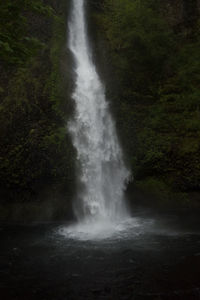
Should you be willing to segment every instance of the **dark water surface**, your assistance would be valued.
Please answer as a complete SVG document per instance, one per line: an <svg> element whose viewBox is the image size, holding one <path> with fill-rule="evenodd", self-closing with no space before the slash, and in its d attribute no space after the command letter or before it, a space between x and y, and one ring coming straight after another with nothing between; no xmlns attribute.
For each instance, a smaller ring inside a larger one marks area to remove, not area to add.
<svg viewBox="0 0 200 300"><path fill-rule="evenodd" d="M200 299L200 236L199 231L188 225L181 226L179 220L174 216L150 218L145 216L138 216L129 222L129 226L118 233L108 238L87 240L87 235L81 240L81 235L77 238L67 234L60 234L67 225L63 224L34 224L30 225L0 224L1 243L0 250L0 299L4 300L11 299L25 300L40 299L46 300L83 299L180 299ZM137 225L130 226L131 222Z"/></svg>

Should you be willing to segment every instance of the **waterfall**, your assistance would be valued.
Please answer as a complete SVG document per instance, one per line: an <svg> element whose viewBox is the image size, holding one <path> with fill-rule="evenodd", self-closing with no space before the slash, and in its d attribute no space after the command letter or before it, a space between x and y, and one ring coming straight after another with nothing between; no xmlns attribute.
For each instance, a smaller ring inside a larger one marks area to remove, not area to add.
<svg viewBox="0 0 200 300"><path fill-rule="evenodd" d="M77 175L79 184L77 200L74 209L79 221L112 221L121 218L122 215L126 215L125 203L123 197L126 182L129 176L129 172L124 165L122 151L120 147L115 128L105 96L105 91L94 64L90 47L88 42L86 26L84 0L72 0L72 8L69 23L69 35L68 46L73 56L75 64L74 70L75 74L75 86L72 94L72 98L75 104L75 112L73 118L69 121L68 126L74 146L77 152Z"/></svg>

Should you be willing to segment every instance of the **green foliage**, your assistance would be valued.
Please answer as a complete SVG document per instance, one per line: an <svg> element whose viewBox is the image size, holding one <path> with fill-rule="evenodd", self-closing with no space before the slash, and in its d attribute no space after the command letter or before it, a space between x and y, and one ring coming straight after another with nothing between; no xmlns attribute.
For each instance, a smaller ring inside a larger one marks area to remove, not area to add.
<svg viewBox="0 0 200 300"><path fill-rule="evenodd" d="M123 84L130 85L131 83L133 89L136 91L143 89L143 93L148 93L153 89L154 85L158 83L164 75L163 70L166 64L168 56L173 50L173 34L169 27L161 16L160 17L152 5L156 1L143 1L137 0L133 1L127 0L119 0L113 1L107 0L105 3L105 7L106 13L103 19L105 31L109 42L113 52L113 56L116 63L115 65L120 73L119 77L124 79Z"/></svg>
<svg viewBox="0 0 200 300"><path fill-rule="evenodd" d="M192 27L174 32L163 12L161 0L103 0L103 9L96 11L98 24L108 44L110 63L116 71L117 93L110 92L116 116L117 126L135 178L135 186L165 202L175 199L187 203L186 192L200 191L200 91L200 63L199 59L200 39L200 27L198 22L192 22ZM66 100L60 69L60 54L65 40L64 1L58 3L59 11L44 4L53 1L31 0L9 0L0 2L0 63L2 71L0 75L0 189L9 191L9 199L16 199L16 192L20 199L30 198L30 194L37 194L51 183L53 188L67 186L68 192L73 186L74 172L74 152L66 131L66 110ZM35 29L40 22L45 22L45 38Z"/></svg>
<svg viewBox="0 0 200 300"><path fill-rule="evenodd" d="M164 193L169 200L172 194L176 195L181 193L200 190L200 108L199 104L200 98L200 63L199 58L200 40L199 36L200 31L199 22L193 22L190 29L180 31L176 34L167 22L167 16L163 15L162 1L158 0L114 0L105 0L104 10L97 18L99 26L104 30L110 52L110 60L117 73L117 80L120 84L118 95L114 99L117 122L123 145L129 157L135 179L135 184L144 190L153 191L155 195L160 195L162 201ZM182 197L183 202L186 197Z"/></svg>
<svg viewBox="0 0 200 300"><path fill-rule="evenodd" d="M1 1L0 4L0 52L1 62L5 64L15 65L21 65L25 64L27 60L35 54L44 45L36 38L30 36L27 18L29 12L43 14L49 16L53 14L53 10L48 6L43 5L41 1L21 0L9 0L5 1Z"/></svg>
<svg viewBox="0 0 200 300"><path fill-rule="evenodd" d="M171 202L174 202L174 199L176 199L176 202L172 204L174 208L186 207L188 206L190 201L188 196L186 193L182 192L175 192L171 189L170 185L165 183L163 180L156 177L147 177L143 180L134 182L137 189L142 191L145 196L145 198L153 202L154 206L156 204L157 208L160 207L165 206L163 207L171 206ZM151 203L148 204L151 205Z"/></svg>
<svg viewBox="0 0 200 300"><path fill-rule="evenodd" d="M5 145L1 150L1 164L0 173L1 183L3 180L5 186L9 187L15 185L22 188L31 186L45 177L51 179L62 172L63 180L67 178L66 169L69 162L63 165L63 160L67 160L66 156L68 152L67 146L66 131L64 127L58 127L57 121L58 117L51 104L43 93L43 81L45 74L37 74L37 78L34 77L36 65L29 69L22 69L18 72L10 83L9 90L9 94L1 106L0 123L2 124L0 133L1 145ZM62 156L65 149L65 157Z"/></svg>
<svg viewBox="0 0 200 300"><path fill-rule="evenodd" d="M52 190L70 192L74 178L73 173L74 153L71 144L67 135L65 115L63 111L63 104L66 100L62 86L62 81L60 67L60 57L65 35L65 23L63 22L65 15L47 6L43 5L41 1L9 1L0 4L2 9L1 14L10 21L0 33L4 32L7 37L4 42L8 42L8 48L1 48L1 55L3 71L0 77L0 141L1 145L0 152L0 192L4 195L1 200L30 200L33 196L37 197L47 186L51 185ZM42 38L42 33L37 32L37 23L44 23L45 39ZM45 44L39 50L38 46L39 40L46 40ZM15 23L16 33L12 32ZM12 55L8 55L8 51L13 51ZM4 24L1 18L0 25ZM26 19L30 13L29 21ZM33 37L32 32L36 32Z"/></svg>

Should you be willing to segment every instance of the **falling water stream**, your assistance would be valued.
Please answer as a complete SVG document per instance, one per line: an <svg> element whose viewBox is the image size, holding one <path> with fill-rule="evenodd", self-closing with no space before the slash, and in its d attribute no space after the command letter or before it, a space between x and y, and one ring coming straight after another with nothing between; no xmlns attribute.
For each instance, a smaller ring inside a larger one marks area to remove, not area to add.
<svg viewBox="0 0 200 300"><path fill-rule="evenodd" d="M105 96L104 88L97 73L87 39L84 9L84 0L71 0L73 4L69 24L69 34L68 45L74 58L75 86L72 96L75 104L75 113L68 125L77 153L78 198L74 207L78 222L74 225L55 223L0 223L0 297L4 300L20 300L24 299L33 300L45 299L52 300L91 300L114 299L118 300L133 299L137 300L154 299L170 300L177 299L183 300L200 299L200 224L198 211L188 219L188 213L181 216L160 214L135 209L131 219L124 204L123 193L126 181L129 177L129 173L124 164L121 150Z"/></svg>
<svg viewBox="0 0 200 300"><path fill-rule="evenodd" d="M73 118L68 125L74 146L77 152L77 174L79 183L77 200L74 209L79 223L90 224L91 222L97 227L102 224L112 223L127 216L123 195L125 184L129 176L129 172L124 165L122 151L119 143L114 125L105 96L105 91L94 64L90 47L88 41L85 16L85 0L72 0L72 7L69 25L69 35L68 46L74 58L75 86L72 96L75 106L75 113Z"/></svg>

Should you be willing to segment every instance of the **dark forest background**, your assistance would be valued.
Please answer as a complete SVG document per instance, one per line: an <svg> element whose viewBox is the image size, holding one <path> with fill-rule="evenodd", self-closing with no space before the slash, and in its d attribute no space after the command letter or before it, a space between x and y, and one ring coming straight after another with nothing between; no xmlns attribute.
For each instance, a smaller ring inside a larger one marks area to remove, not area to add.
<svg viewBox="0 0 200 300"><path fill-rule="evenodd" d="M134 180L129 183L127 191L131 202L135 204L142 204L158 207L190 208L195 209L200 207L200 20L200 0L87 0L87 15L92 46L99 71L106 86L107 95L125 153L126 161L134 176ZM70 2L65 0L9 0L0 2L0 179L0 218L31 218L39 214L43 218L57 218L71 213L71 202L75 194L75 161L76 155L67 132L67 121L73 112L73 106L70 99L70 92L73 87L71 72L71 60L66 45L67 14L69 10Z"/></svg>

